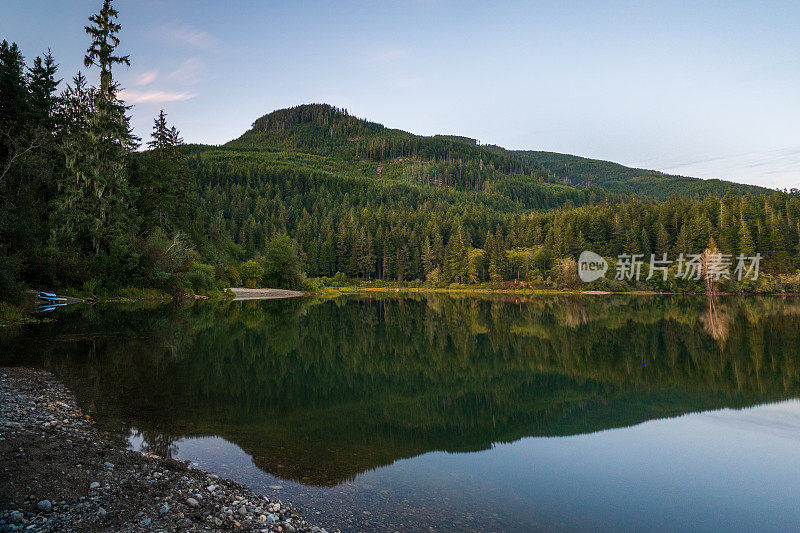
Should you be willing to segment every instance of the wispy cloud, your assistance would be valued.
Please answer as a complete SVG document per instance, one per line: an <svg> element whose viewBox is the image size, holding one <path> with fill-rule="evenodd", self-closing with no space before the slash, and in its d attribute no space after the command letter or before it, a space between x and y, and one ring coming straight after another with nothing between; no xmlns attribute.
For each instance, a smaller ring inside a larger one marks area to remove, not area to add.
<svg viewBox="0 0 800 533"><path fill-rule="evenodd" d="M406 49L395 47L379 49L367 52L366 59L371 63L391 63L408 57L410 53Z"/></svg>
<svg viewBox="0 0 800 533"><path fill-rule="evenodd" d="M386 79L388 84L401 89L413 89L422 87L426 85L427 81L424 77L416 75L412 73L404 72L397 72L386 75Z"/></svg>
<svg viewBox="0 0 800 533"><path fill-rule="evenodd" d="M134 84L142 86L147 85L153 82L157 78L158 74L158 70L150 70L142 73L135 77Z"/></svg>
<svg viewBox="0 0 800 533"><path fill-rule="evenodd" d="M187 92L173 92L157 90L142 91L126 89L119 94L121 99L131 103L162 103L188 100L197 96L193 93Z"/></svg>
<svg viewBox="0 0 800 533"><path fill-rule="evenodd" d="M194 83L199 81L200 75L204 68L203 62L195 56L184 61L176 68L168 74L169 79L183 83Z"/></svg>
<svg viewBox="0 0 800 533"><path fill-rule="evenodd" d="M162 26L162 35L179 44L195 48L204 49L217 47L221 44L216 38L202 30L196 28L185 24L167 25Z"/></svg>

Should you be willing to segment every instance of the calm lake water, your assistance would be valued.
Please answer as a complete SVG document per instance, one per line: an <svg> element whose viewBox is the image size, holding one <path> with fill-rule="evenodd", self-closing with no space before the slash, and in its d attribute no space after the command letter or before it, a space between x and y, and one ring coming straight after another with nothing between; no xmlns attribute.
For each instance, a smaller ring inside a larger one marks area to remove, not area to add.
<svg viewBox="0 0 800 533"><path fill-rule="evenodd" d="M693 297L570 296L508 297L399 296L392 294L331 299L151 305L80 305L56 310L49 322L0 331L0 365L24 365L51 370L74 391L84 409L131 447L186 460L297 505L312 522L351 531L711 530L794 530L800 527L800 395L800 299L722 297L713 302Z"/></svg>

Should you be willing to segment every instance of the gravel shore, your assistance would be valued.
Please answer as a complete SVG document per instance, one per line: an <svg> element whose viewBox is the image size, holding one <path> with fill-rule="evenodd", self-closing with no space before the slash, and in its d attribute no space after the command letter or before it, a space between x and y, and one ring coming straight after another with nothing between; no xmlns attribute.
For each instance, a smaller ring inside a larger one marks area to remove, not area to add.
<svg viewBox="0 0 800 533"><path fill-rule="evenodd" d="M263 497L236 483L193 468L183 462L127 450L95 425L77 406L71 393L49 373L25 368L0 368L0 531L181 531L218 530L323 533L324 529L308 524L291 505Z"/></svg>
<svg viewBox="0 0 800 533"><path fill-rule="evenodd" d="M300 297L305 294L301 292L283 289L259 289L237 288L232 288L230 289L235 295L234 300L257 300L278 299Z"/></svg>

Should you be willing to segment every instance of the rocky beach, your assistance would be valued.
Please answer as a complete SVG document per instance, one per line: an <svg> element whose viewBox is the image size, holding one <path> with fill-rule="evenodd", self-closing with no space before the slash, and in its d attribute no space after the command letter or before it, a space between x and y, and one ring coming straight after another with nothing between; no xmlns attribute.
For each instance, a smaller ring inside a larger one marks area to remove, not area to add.
<svg viewBox="0 0 800 533"><path fill-rule="evenodd" d="M197 469L184 462L129 450L109 434L100 430L78 406L69 390L49 373L26 368L0 368L0 531L183 531L216 530L324 533L324 529L308 524L291 505L261 496L236 483Z"/></svg>

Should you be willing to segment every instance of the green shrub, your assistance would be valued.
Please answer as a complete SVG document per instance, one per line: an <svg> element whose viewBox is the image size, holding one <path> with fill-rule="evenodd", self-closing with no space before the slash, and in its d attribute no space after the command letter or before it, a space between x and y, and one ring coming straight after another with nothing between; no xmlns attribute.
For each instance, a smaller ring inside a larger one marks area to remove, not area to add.
<svg viewBox="0 0 800 533"><path fill-rule="evenodd" d="M184 274L184 283L190 288L195 291L213 289L214 285L214 270L213 266L201 263L193 263Z"/></svg>
<svg viewBox="0 0 800 533"><path fill-rule="evenodd" d="M256 288L264 276L264 268L257 262L253 260L249 260L242 265L241 270L241 279L245 281L245 285L249 288Z"/></svg>
<svg viewBox="0 0 800 533"><path fill-rule="evenodd" d="M263 281L266 286L278 288L302 288L305 278L295 244L287 235L281 235L271 240L267 245L265 253Z"/></svg>
<svg viewBox="0 0 800 533"><path fill-rule="evenodd" d="M230 285L231 286L235 287L241 284L241 276L238 270L234 264L227 268L226 274L227 280Z"/></svg>

